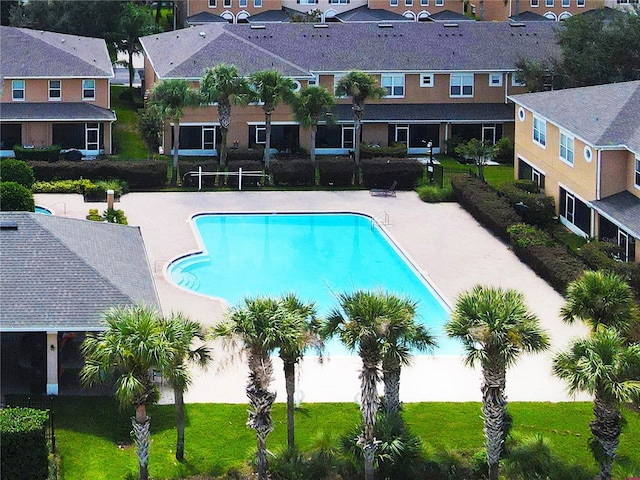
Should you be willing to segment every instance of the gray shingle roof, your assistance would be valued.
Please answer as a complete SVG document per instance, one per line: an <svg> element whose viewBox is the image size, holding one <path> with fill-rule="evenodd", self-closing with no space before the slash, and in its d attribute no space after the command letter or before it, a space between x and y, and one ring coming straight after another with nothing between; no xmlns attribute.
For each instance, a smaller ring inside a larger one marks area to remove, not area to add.
<svg viewBox="0 0 640 480"><path fill-rule="evenodd" d="M220 62L234 63L243 75L265 68L274 68L289 76L302 76L310 72L339 72L357 69L374 72L387 71L515 70L516 62L523 57L540 61L560 54L555 41L556 22L532 22L520 27L512 27L509 22L460 22L456 28L437 22L397 22L390 28L380 28L376 23L358 23L332 23L326 28L316 28L310 23L277 23L264 25L264 29L251 29L249 25L214 24L189 29L148 36L141 39L144 48L160 78L199 78L206 68Z"/></svg>
<svg viewBox="0 0 640 480"><path fill-rule="evenodd" d="M613 219L629 233L636 238L640 238L640 199L627 191L624 191L591 203L597 211L603 213L610 218Z"/></svg>
<svg viewBox="0 0 640 480"><path fill-rule="evenodd" d="M619 83L519 95L510 97L517 103L533 111L597 147L616 146L624 145L635 153L640 153L640 81Z"/></svg>
<svg viewBox="0 0 640 480"><path fill-rule="evenodd" d="M461 122L492 122L513 121L514 115L514 104L486 104L482 103L448 104L380 104L370 103L365 106L363 122L388 121L417 121L438 122L442 121ZM332 112L337 121L353 121L353 115L351 104L338 104L333 107Z"/></svg>
<svg viewBox="0 0 640 480"><path fill-rule="evenodd" d="M258 13L247 18L250 23L271 22L290 22L293 16L305 17L307 14L287 7L283 7L279 10L268 10Z"/></svg>
<svg viewBox="0 0 640 480"><path fill-rule="evenodd" d="M368 22L391 21L412 21L412 20L390 11L382 9L370 9L367 5L363 5L336 15L335 18L345 22Z"/></svg>
<svg viewBox="0 0 640 480"><path fill-rule="evenodd" d="M61 78L76 77L97 78L114 77L114 72L104 39L85 37L5 26L0 26L0 48L2 52L0 56L0 73L5 78Z"/></svg>
<svg viewBox="0 0 640 480"><path fill-rule="evenodd" d="M116 121L116 116L113 111L94 105L86 103L48 102L37 103L21 102L5 102L0 105L0 120L5 121L21 121L25 120L34 121L66 120L85 121Z"/></svg>
<svg viewBox="0 0 640 480"><path fill-rule="evenodd" d="M199 25L209 23L228 23L228 21L216 14L209 12L200 12L194 15L187 17L186 23L190 25Z"/></svg>
<svg viewBox="0 0 640 480"><path fill-rule="evenodd" d="M17 224L17 229L0 229L0 262L2 273L0 280L0 331L51 330L97 330L103 328L101 312L113 305L142 303L160 308L159 303L139 228L24 212L1 212L0 224Z"/></svg>

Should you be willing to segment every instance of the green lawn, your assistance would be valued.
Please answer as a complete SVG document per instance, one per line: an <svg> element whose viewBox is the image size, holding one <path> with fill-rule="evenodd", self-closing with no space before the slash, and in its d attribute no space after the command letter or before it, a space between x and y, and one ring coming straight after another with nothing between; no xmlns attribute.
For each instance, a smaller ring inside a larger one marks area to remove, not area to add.
<svg viewBox="0 0 640 480"><path fill-rule="evenodd" d="M111 108L115 110L117 118L113 132L113 140L115 148L115 159L119 158L125 160L136 159L143 160L147 158L147 150L137 130L137 114L130 100L121 98L121 94L127 91L129 87L125 86L111 85ZM139 96L138 90L134 89L134 92Z"/></svg>
<svg viewBox="0 0 640 480"><path fill-rule="evenodd" d="M484 167L484 172L485 180L491 185L496 188L500 187L501 185L514 179L514 169L512 165L490 165ZM436 155L437 159L444 168L449 171L454 171L464 173L471 171L475 172L476 168L475 165L465 164L461 164L453 158L444 154Z"/></svg>
<svg viewBox="0 0 640 480"><path fill-rule="evenodd" d="M175 435L173 406L154 406L149 411L152 424L152 442L149 472L155 479L179 477L197 473L217 475L248 460L255 450L255 437L246 424L246 405L211 404L191 404L186 406L186 463L180 464L174 460ZM99 479L120 479L137 472L137 463L134 448L130 446L130 417L133 411L119 411L112 399L103 397L59 397L55 403L57 443L64 480ZM549 439L555 452L567 461L584 465L596 470L587 447L592 403L512 403L509 408L512 415L514 433L525 435L540 433ZM425 444L433 448L440 446L477 450L483 446L482 427L479 403L419 403L406 405L404 416L410 429L422 438ZM357 422L359 414L356 404L307 404L296 411L297 443L301 449L309 449L321 433L336 437ZM619 451L619 462L627 475L640 475L640 416L626 411L628 423ZM270 451L280 451L286 444L286 417L284 404L276 404L274 410L275 429L267 440Z"/></svg>

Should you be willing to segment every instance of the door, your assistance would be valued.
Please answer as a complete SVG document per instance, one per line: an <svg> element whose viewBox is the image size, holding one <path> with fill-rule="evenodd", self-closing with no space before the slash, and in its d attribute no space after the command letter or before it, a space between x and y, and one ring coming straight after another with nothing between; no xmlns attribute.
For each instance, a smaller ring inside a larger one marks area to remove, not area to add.
<svg viewBox="0 0 640 480"><path fill-rule="evenodd" d="M92 123L88 123L86 130L86 149L89 151L95 151L99 150L99 128L98 124Z"/></svg>
<svg viewBox="0 0 640 480"><path fill-rule="evenodd" d="M402 143L408 146L409 134L409 126L407 125L396 125L395 140L396 143Z"/></svg>
<svg viewBox="0 0 640 480"><path fill-rule="evenodd" d="M204 127L202 130L202 138L203 150L215 150L215 128Z"/></svg>
<svg viewBox="0 0 640 480"><path fill-rule="evenodd" d="M483 125L482 130L482 140L485 142L489 143L490 145L494 145L496 140L495 138L496 136L496 130L495 125Z"/></svg>

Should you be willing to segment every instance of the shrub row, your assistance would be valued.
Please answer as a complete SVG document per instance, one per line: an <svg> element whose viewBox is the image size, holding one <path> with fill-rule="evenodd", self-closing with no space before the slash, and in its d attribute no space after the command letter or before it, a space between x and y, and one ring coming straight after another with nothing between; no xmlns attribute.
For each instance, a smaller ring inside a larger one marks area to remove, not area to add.
<svg viewBox="0 0 640 480"><path fill-rule="evenodd" d="M0 457L2 461L2 469L1 473L3 480L42 480L48 478L48 450L45 432L45 428L48 417L47 412L28 408L5 408L0 410Z"/></svg>
<svg viewBox="0 0 640 480"><path fill-rule="evenodd" d="M556 289L559 293L564 293L568 284L579 278L585 268L585 264L569 252L567 248L554 242L552 238L545 232L533 226L522 224L515 224L508 229L511 239L512 249L517 256Z"/></svg>
<svg viewBox="0 0 640 480"><path fill-rule="evenodd" d="M315 184L315 168L310 159L288 159L286 160L278 160L271 163L270 167L270 171L273 175L273 181L275 185L282 186L311 186Z"/></svg>
<svg viewBox="0 0 640 480"><path fill-rule="evenodd" d="M407 154L407 146L403 143L394 143L389 146L372 146L365 143L360 143L360 159L366 159L382 157L387 158L389 157L394 158L404 158Z"/></svg>
<svg viewBox="0 0 640 480"><path fill-rule="evenodd" d="M539 189L535 182L522 180L516 180L500 186L499 193L508 199L512 207L516 208L519 214L526 223L542 227L549 225L555 220L555 203L553 197L539 193Z"/></svg>
<svg viewBox="0 0 640 480"><path fill-rule="evenodd" d="M49 147L39 148L25 148L16 144L13 148L16 160L34 161L57 162L60 158L61 145L53 145Z"/></svg>
<svg viewBox="0 0 640 480"><path fill-rule="evenodd" d="M28 211L33 212L35 208L35 204L33 194L31 190L16 182L0 182L0 211Z"/></svg>
<svg viewBox="0 0 640 480"><path fill-rule="evenodd" d="M511 206L508 199L500 196L494 191L492 187L480 180L469 175L455 175L451 177L451 184L456 197L459 203L475 217L479 222L487 227L496 235L504 241L508 243L510 239L507 229L512 225L522 222L522 218L517 214Z"/></svg>
<svg viewBox="0 0 640 480"><path fill-rule="evenodd" d="M338 157L333 158L322 158L318 160L319 181L322 186L345 187L353 185L355 170L355 165L352 160Z"/></svg>
<svg viewBox="0 0 640 480"><path fill-rule="evenodd" d="M232 172L238 172L241 167L244 172L263 172L262 162L257 160L238 160L236 161L230 161L228 164L227 171ZM250 187L256 187L259 183L264 185L265 179L264 177L247 177L243 176L242 181L243 189L245 186ZM229 176L227 179L227 186L234 188L238 187L238 176Z"/></svg>
<svg viewBox="0 0 640 480"><path fill-rule="evenodd" d="M46 181L41 181L35 182L32 189L34 193L75 193L82 194L94 183L87 179L81 179L79 180L57 180L48 182Z"/></svg>
<svg viewBox="0 0 640 480"><path fill-rule="evenodd" d="M402 159L376 158L361 161L362 180L365 188L389 188L395 179L397 182L397 189L402 190L413 190L423 177L424 171L424 167L417 159Z"/></svg>
<svg viewBox="0 0 640 480"><path fill-rule="evenodd" d="M25 161L13 159L5 159L0 162L0 181L5 182L15 182L27 188L31 188L35 181L35 178L33 170Z"/></svg>
<svg viewBox="0 0 640 480"><path fill-rule="evenodd" d="M161 188L166 182L167 167L165 161L115 161L98 160L94 161L70 162L62 161L53 163L41 162L29 162L34 171L36 181L49 181L63 179L88 179L93 181L119 179L125 181L131 189Z"/></svg>

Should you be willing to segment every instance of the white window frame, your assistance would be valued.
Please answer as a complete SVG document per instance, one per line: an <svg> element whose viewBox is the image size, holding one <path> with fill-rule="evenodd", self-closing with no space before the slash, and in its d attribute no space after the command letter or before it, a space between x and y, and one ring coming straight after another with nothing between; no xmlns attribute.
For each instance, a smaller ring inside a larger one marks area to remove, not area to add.
<svg viewBox="0 0 640 480"><path fill-rule="evenodd" d="M640 189L640 157L636 157L635 159L634 180L635 184L634 182L635 187Z"/></svg>
<svg viewBox="0 0 640 480"><path fill-rule="evenodd" d="M533 142L542 148L546 150L546 121L534 115L533 117L532 136Z"/></svg>
<svg viewBox="0 0 640 480"><path fill-rule="evenodd" d="M85 134L86 142L85 146L87 151L99 151L100 145L100 129L98 123L85 123ZM90 133L94 133L96 137L96 142L90 142L89 137L90 137Z"/></svg>
<svg viewBox="0 0 640 480"><path fill-rule="evenodd" d="M247 8L248 4L248 0L239 0L239 8Z"/></svg>
<svg viewBox="0 0 640 480"><path fill-rule="evenodd" d="M202 128L201 146L203 151L211 151L216 149L217 136L216 133L216 125L203 125ZM210 142L206 142L205 139L207 133L212 133L213 137L212 148L206 148Z"/></svg>
<svg viewBox="0 0 640 480"><path fill-rule="evenodd" d="M399 5L399 0L390 0L390 5L391 7L395 7Z"/></svg>
<svg viewBox="0 0 640 480"><path fill-rule="evenodd" d="M48 101L62 101L62 80L48 80Z"/></svg>
<svg viewBox="0 0 640 480"><path fill-rule="evenodd" d="M253 2L254 8L262 8L263 4L262 0L254 0Z"/></svg>
<svg viewBox="0 0 640 480"><path fill-rule="evenodd" d="M531 0L530 2L530 6L534 8L539 7L539 0Z"/></svg>
<svg viewBox="0 0 640 480"><path fill-rule="evenodd" d="M217 6L217 0L208 0L208 7L211 8L216 8Z"/></svg>
<svg viewBox="0 0 640 480"><path fill-rule="evenodd" d="M346 95L338 96L336 91L337 87L337 85L340 80L344 75L345 74L334 74L334 97L337 98L347 98L347 96Z"/></svg>
<svg viewBox="0 0 640 480"><path fill-rule="evenodd" d="M545 5L547 8L551 8L554 7L554 0L545 0Z"/></svg>
<svg viewBox="0 0 640 480"><path fill-rule="evenodd" d="M474 82L475 78L473 73L467 73L461 72L459 73L450 73L450 79L449 94L450 98L472 98L474 95ZM461 90L459 94L453 94L453 87L457 87ZM471 87L471 93L464 94L464 89L470 87ZM470 80L470 86L469 83L469 78Z"/></svg>
<svg viewBox="0 0 640 480"><path fill-rule="evenodd" d="M319 85L319 81L318 76L315 76L314 74L313 78L309 78L307 81L307 85L310 86L317 86Z"/></svg>
<svg viewBox="0 0 640 480"><path fill-rule="evenodd" d="M561 6L564 8L569 8L570 6L570 0L561 0Z"/></svg>
<svg viewBox="0 0 640 480"><path fill-rule="evenodd" d="M585 0L577 0L576 2L576 6L579 8L585 7L586 5L586 4Z"/></svg>
<svg viewBox="0 0 640 480"><path fill-rule="evenodd" d="M420 0L420 5L424 7L428 7L429 5L429 0Z"/></svg>
<svg viewBox="0 0 640 480"><path fill-rule="evenodd" d="M355 147L355 125L351 124L347 125L342 125L341 140L341 145L342 149L350 149ZM348 131L351 135L351 140L350 142L346 142ZM350 143L353 145L350 148L348 145Z"/></svg>
<svg viewBox="0 0 640 480"><path fill-rule="evenodd" d="M430 88L434 86L434 73L421 73L420 76L420 87L426 88Z"/></svg>
<svg viewBox="0 0 640 480"><path fill-rule="evenodd" d="M232 8L232 0L223 0L223 7L226 8Z"/></svg>
<svg viewBox="0 0 640 480"><path fill-rule="evenodd" d="M82 99L85 100L95 100L96 96L96 87L95 80L93 79L83 79L82 82ZM85 94L90 91L94 92L93 93L92 97ZM94 86L90 87L88 86L88 82L92 82Z"/></svg>
<svg viewBox="0 0 640 480"><path fill-rule="evenodd" d="M25 101L26 95L26 80L12 80L12 101ZM16 96L16 92L21 92L21 96Z"/></svg>
<svg viewBox="0 0 640 480"><path fill-rule="evenodd" d="M560 130L559 149L559 158L564 162L571 166L573 166L575 162L575 141L573 136Z"/></svg>
<svg viewBox="0 0 640 480"><path fill-rule="evenodd" d="M502 87L503 85L503 75L500 73L490 73L489 76L489 86L492 87ZM497 79L497 83L492 82L495 79Z"/></svg>
<svg viewBox="0 0 640 480"><path fill-rule="evenodd" d="M388 93L385 96L385 98L404 98L405 94L405 75L397 73L392 73L388 74L381 74L381 86L386 89ZM400 92L396 93L396 89L401 89L401 94Z"/></svg>
<svg viewBox="0 0 640 480"><path fill-rule="evenodd" d="M526 86L526 82L522 81L522 82L517 80L516 75L517 74L513 73L511 75L511 86L516 87L522 87Z"/></svg>
<svg viewBox="0 0 640 480"><path fill-rule="evenodd" d="M444 0L435 0L435 6L444 6Z"/></svg>
<svg viewBox="0 0 640 480"><path fill-rule="evenodd" d="M255 132L255 143L258 144L266 144L266 126L258 125L256 125ZM260 141L259 138L261 132L263 136L264 134L264 141Z"/></svg>

